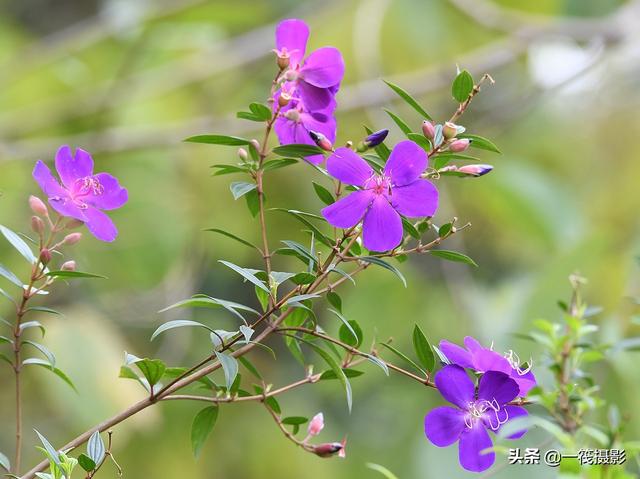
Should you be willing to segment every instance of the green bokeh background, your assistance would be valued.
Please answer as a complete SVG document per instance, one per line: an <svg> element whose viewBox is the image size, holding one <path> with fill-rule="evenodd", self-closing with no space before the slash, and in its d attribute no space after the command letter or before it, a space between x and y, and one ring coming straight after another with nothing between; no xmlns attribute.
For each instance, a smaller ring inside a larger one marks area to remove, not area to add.
<svg viewBox="0 0 640 479"><path fill-rule="evenodd" d="M479 180L440 179L442 202L437 218L442 223L455 217L474 226L450 240L450 247L473 256L479 269L420 256L400 266L410 285L406 290L390 272L372 269L342 291L346 315L362 324L367 339L394 337L396 345L409 352L412 324L419 323L431 339L459 341L469 333L501 349L516 349L524 359L539 354L538 348L509 335L529 328L535 318L559 319L556 300L569 296L568 274L577 271L589 278L586 298L605 309L597 319L602 340L611 342L640 333L630 318L638 312L628 297L640 295L638 193L640 134L638 81L640 50L636 11L619 0L498 1L488 11L484 2L425 0L296 1L4 0L0 4L0 222L16 230L28 231L28 195L39 193L29 174L36 159L51 160L60 143L92 151L98 169L112 172L129 188L130 202L112 215L121 232L115 244L103 244L88 236L71 251L81 270L105 274L110 280L76 281L56 288L48 305L65 312L64 318L44 317L48 329L46 341L80 389L77 395L45 370L30 371L26 380L26 466L39 460L33 426L58 445L144 395L133 383L117 378L124 351L162 359L172 365L191 365L206 353L208 338L197 331L176 331L149 343L150 333L165 320L194 317L230 330L235 324L223 313L181 311L179 315L156 313L165 306L197 292L253 304L252 290L215 260L223 258L248 267L259 267L259 257L236 243L201 231L219 226L256 242L259 234L242 201L234 202L228 190L229 177L210 177L210 164L234 162L234 149L181 143L183 137L204 132L252 135L254 125L234 118L250 101L264 100L273 76L273 27L280 19L298 15L312 25L311 48L331 44L342 49L347 67L338 114L340 142L362 138L362 124L391 128L392 141L402 136L381 109L390 106L417 129L421 119L393 96L379 79L394 80L412 92L438 121L448 118L456 107L448 88L458 62L477 78L488 71L497 84L485 87L462 122L470 132L493 138L504 154L479 153L497 168ZM297 390L281 399L286 414L310 416L324 410L327 427L320 437L330 442L349 436L347 460L321 460L293 447L282 436L264 410L252 403L223 407L214 433L197 462L190 453L189 428L198 405L175 402L154 407L115 429L115 453L127 477L254 478L324 478L383 477L365 467L367 461L382 464L402 478L468 477L457 464L455 448L437 449L423 437L423 414L442 400L403 377L386 377L375 367L354 382L354 411L348 415L340 385L331 381ZM627 437L639 437L637 352L613 355L593 372L605 395L628 416ZM266 187L269 204L315 212L321 207L309 181L322 179L309 167L303 164L270 173ZM304 371L277 342L278 363L259 350L251 356L277 386L300 378ZM12 376L6 366L0 370L0 450L12 457L13 418ZM280 239L306 240L294 220L274 211L268 218L274 244ZM556 471L542 466L494 471L493 477L555 477ZM0 244L0 261L24 276L27 268L6 244ZM536 447L546 436L535 430L519 442L520 447ZM336 331L335 317L320 315L327 330ZM283 256L275 261L278 271L295 266ZM7 302L0 305L0 315L11 313Z"/></svg>

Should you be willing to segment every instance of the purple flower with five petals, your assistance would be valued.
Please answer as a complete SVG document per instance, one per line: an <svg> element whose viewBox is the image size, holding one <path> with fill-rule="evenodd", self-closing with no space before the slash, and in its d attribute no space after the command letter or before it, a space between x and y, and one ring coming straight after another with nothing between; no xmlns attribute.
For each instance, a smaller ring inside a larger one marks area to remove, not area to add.
<svg viewBox="0 0 640 479"><path fill-rule="evenodd" d="M445 447L458 442L460 463L464 469L475 472L481 472L491 467L495 460L495 453L487 450L494 446L488 431L496 433L511 419L528 415L523 407L507 404L517 397L519 389L515 381L502 372L490 371L481 376L477 389L464 369L456 365L447 365L435 375L436 387L445 399L456 407L444 406L435 408L426 415L424 423L426 437L436 446ZM513 433L508 439L516 439L526 434L526 429Z"/></svg>
<svg viewBox="0 0 640 479"><path fill-rule="evenodd" d="M366 161L348 148L338 148L327 161L327 169L330 175L344 183L361 188L322 210L322 214L331 225L341 228L350 228L363 221L363 242L365 247L374 251L387 251L396 247L402 242L403 232L401 215L409 217L420 217L433 216L438 206L438 193L434 185L428 181L420 178L427 165L427 153L415 143L407 140L396 144L381 174L377 174Z"/></svg>
<svg viewBox="0 0 640 479"><path fill-rule="evenodd" d="M490 371L496 371L504 373L510 376L519 386L519 395L523 397L537 384L536 379L531 370L531 364L523 369L517 354L511 350L503 356L489 348L485 348L474 338L468 336L464 338L464 342L466 349L445 340L440 342L440 349L450 361L462 367L472 369L478 372L483 373Z"/></svg>
<svg viewBox="0 0 640 479"><path fill-rule="evenodd" d="M41 161L37 162L33 171L33 177L47 196L50 204L60 215L76 219L85 223L90 232L97 238L103 241L110 242L117 237L117 229L112 221L102 210L113 210L122 206L128 201L128 193L126 189L120 186L117 179L108 173L93 174L93 161L89 153L78 147L74 156L69 146L62 146L58 151L55 158L55 166L62 184L53 176L48 166Z"/></svg>

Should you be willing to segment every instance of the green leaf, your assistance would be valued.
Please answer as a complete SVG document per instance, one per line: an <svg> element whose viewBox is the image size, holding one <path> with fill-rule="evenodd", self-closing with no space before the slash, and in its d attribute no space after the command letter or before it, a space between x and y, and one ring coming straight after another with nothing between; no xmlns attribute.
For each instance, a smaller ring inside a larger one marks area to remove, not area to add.
<svg viewBox="0 0 640 479"><path fill-rule="evenodd" d="M411 133L407 135L410 140L417 144L424 150L429 153L431 149L431 142L425 137L421 134L417 133Z"/></svg>
<svg viewBox="0 0 640 479"><path fill-rule="evenodd" d="M25 312L39 312L52 314L62 316L64 315L60 312L56 310L46 307L38 306L35 306L27 308Z"/></svg>
<svg viewBox="0 0 640 479"><path fill-rule="evenodd" d="M365 463L366 467L380 473L381 474L387 479L398 479L396 475L395 475L390 471L386 468L380 465L373 463Z"/></svg>
<svg viewBox="0 0 640 479"><path fill-rule="evenodd" d="M290 248L305 258L317 265L317 258L313 255L309 249L297 242L290 240L283 240L282 242Z"/></svg>
<svg viewBox="0 0 640 479"><path fill-rule="evenodd" d="M342 312L342 300L340 296L336 293L333 291L331 291L326 294L326 297L328 301L337 311Z"/></svg>
<svg viewBox="0 0 640 479"><path fill-rule="evenodd" d="M149 359L145 358L135 363L142 373L147 380L150 386L152 387L158 383L164 374L166 369L166 365L162 361L158 359Z"/></svg>
<svg viewBox="0 0 640 479"><path fill-rule="evenodd" d="M341 326L339 332L340 339L351 346L357 347L361 344L362 340L362 331L356 332L351 323L339 312L335 310L329 308L328 310L341 320L343 324ZM356 326L360 329L358 325L356 322ZM345 328L344 335L343 332L343 328Z"/></svg>
<svg viewBox="0 0 640 479"><path fill-rule="evenodd" d="M41 352L48 360L52 367L55 367L56 359L54 354L47 348L43 345L33 341L29 340L22 340L23 344L28 344L32 346Z"/></svg>
<svg viewBox="0 0 640 479"><path fill-rule="evenodd" d="M250 120L250 121L263 122L270 120L272 117L272 113L271 109L267 106L263 104L254 102L249 105L250 112L238 112L237 115L238 118Z"/></svg>
<svg viewBox="0 0 640 479"><path fill-rule="evenodd" d="M183 141L187 142L222 145L233 146L250 145L250 140L243 138L234 136L218 135L196 135L188 138Z"/></svg>
<svg viewBox="0 0 640 479"><path fill-rule="evenodd" d="M444 259L449 261L465 263L473 266L478 267L477 263L473 259L466 255L458 252L447 250L430 250L429 252L430 254L439 258Z"/></svg>
<svg viewBox="0 0 640 479"><path fill-rule="evenodd" d="M470 93L473 91L474 83L473 77L471 75L467 70L463 70L457 75L452 84L452 95L454 99L460 103L466 101Z"/></svg>
<svg viewBox="0 0 640 479"><path fill-rule="evenodd" d="M239 274L259 288L269 294L270 292L267 286L260 280L249 270L238 266L234 264L224 260L219 260L219 262L238 273Z"/></svg>
<svg viewBox="0 0 640 479"><path fill-rule="evenodd" d="M0 231L14 248L29 262L33 264L38 260L31 250L31 249L27 244L18 234L14 232L10 229L0 224Z"/></svg>
<svg viewBox="0 0 640 479"><path fill-rule="evenodd" d="M406 91L402 88L388 81L384 80L383 81L398 95L410 106L416 111L425 119L431 120L432 118L412 96Z"/></svg>
<svg viewBox="0 0 640 479"><path fill-rule="evenodd" d="M59 456L59 453L43 435L38 431L34 429L37 435L44 447L45 452L51 461L58 466L62 465L61 464Z"/></svg>
<svg viewBox="0 0 640 479"><path fill-rule="evenodd" d="M210 331L213 332L213 329L206 325L195 321L189 320L174 320L163 324L155 330L150 339L152 341L159 335L164 332L173 329L183 327L201 327Z"/></svg>
<svg viewBox="0 0 640 479"><path fill-rule="evenodd" d="M334 204L335 200L332 194L323 186L315 182L312 182L315 191L320 200L327 205Z"/></svg>
<svg viewBox="0 0 640 479"><path fill-rule="evenodd" d="M402 222L403 230L415 239L419 239L421 238L421 234L420 233L415 227L407 218L403 217L402 218Z"/></svg>
<svg viewBox="0 0 640 479"><path fill-rule="evenodd" d="M288 425L299 426L308 422L308 418L299 416L291 416L289 417L283 418L281 422L284 424Z"/></svg>
<svg viewBox="0 0 640 479"><path fill-rule="evenodd" d="M191 431L191 440L192 448L195 458L199 457L201 451L207 438L215 425L219 412L219 408L216 404L205 408L198 412L193 421Z"/></svg>
<svg viewBox="0 0 640 479"><path fill-rule="evenodd" d="M325 221L324 218L308 213L296 210L289 210L281 208L275 208L272 210L287 213L293 217L312 230L315 235L317 239L327 246L332 247L334 246L334 241L319 230L319 228L306 218L311 218L320 220Z"/></svg>
<svg viewBox="0 0 640 479"><path fill-rule="evenodd" d="M262 169L264 171L268 171L277 169L289 166L298 163L298 160L293 158L279 158L272 160L268 161L263 164Z"/></svg>
<svg viewBox="0 0 640 479"><path fill-rule="evenodd" d="M106 452L106 448L102 438L99 431L95 431L90 437L87 444L87 455L97 466L101 464L105 457Z"/></svg>
<svg viewBox="0 0 640 479"><path fill-rule="evenodd" d="M11 469L11 467L10 462L6 455L0 453L0 466L3 467L8 473Z"/></svg>
<svg viewBox="0 0 640 479"><path fill-rule="evenodd" d="M476 157L464 154L449 152L444 152L442 153L438 153L437 156L431 158L434 160L433 168L439 169L447 165L450 161L455 160L471 161L476 162L481 160Z"/></svg>
<svg viewBox="0 0 640 479"><path fill-rule="evenodd" d="M324 150L314 145L304 144L289 144L287 145L278 146L272 149L274 154L284 157L288 157L303 158L308 156L319 155L324 154Z"/></svg>
<svg viewBox="0 0 640 479"><path fill-rule="evenodd" d="M350 383L347 378L347 377L342 369L333 357L323 349L315 344L303 339L300 339L315 351L320 356L321 356L335 374L342 384L345 390L347 403L349 412L352 410L352 392Z"/></svg>
<svg viewBox="0 0 640 479"><path fill-rule="evenodd" d="M94 278L109 279L106 277L101 275L83 272L77 271L64 271L61 270L57 271L49 271L46 276L57 278L68 278L66 279L75 278Z"/></svg>
<svg viewBox="0 0 640 479"><path fill-rule="evenodd" d="M435 365L435 357L431 346L426 337L418 325L416 323L413 333L413 346L419 361L426 370L426 371L431 372Z"/></svg>
<svg viewBox="0 0 640 479"><path fill-rule="evenodd" d="M405 287L407 287L407 283L406 280L400 271L392 265L379 258L371 256L360 257L360 260L369 263L380 266L394 273L402 282Z"/></svg>
<svg viewBox="0 0 640 479"><path fill-rule="evenodd" d="M24 285L23 283L14 273L7 269L1 264L0 265L0 276L2 276L20 288L23 289Z"/></svg>
<svg viewBox="0 0 640 479"><path fill-rule="evenodd" d="M261 380L263 379L262 375L260 374L258 370L252 362L245 357L241 356L237 358L240 363L250 372L257 378Z"/></svg>
<svg viewBox="0 0 640 479"><path fill-rule="evenodd" d="M412 132L411 128L407 125L407 123L390 110L384 109L383 109L387 114L394 122L406 136Z"/></svg>
<svg viewBox="0 0 640 479"><path fill-rule="evenodd" d="M78 458L78 462L81 467L87 472L89 472L93 471L96 467L96 465L94 461L89 457L85 454L83 452Z"/></svg>
<svg viewBox="0 0 640 479"><path fill-rule="evenodd" d="M351 378L360 376L364 374L364 372L355 369L343 368L342 370L347 378ZM319 380L324 380L339 379L333 370L327 370L322 373Z"/></svg>
<svg viewBox="0 0 640 479"><path fill-rule="evenodd" d="M239 181L230 183L230 190L235 200L236 200L253 190L258 186L254 183L251 183Z"/></svg>
<svg viewBox="0 0 640 479"><path fill-rule="evenodd" d="M305 285L313 283L316 279L317 278L314 274L305 272L300 272L302 273L298 273L291 278L292 282L298 285Z"/></svg>
<svg viewBox="0 0 640 479"><path fill-rule="evenodd" d="M249 312L256 315L260 314L259 312L252 308L236 302L215 298L206 295L198 294L188 299L180 301L163 309L159 312L164 312L176 308L188 307L186 308L196 307L214 309L221 307L227 310L236 316L244 322L244 318L237 310Z"/></svg>
<svg viewBox="0 0 640 479"><path fill-rule="evenodd" d="M285 305L290 305L294 304L299 303L306 300L320 297L320 295L311 293L313 294L307 294L297 295L290 298L285 302Z"/></svg>
<svg viewBox="0 0 640 479"><path fill-rule="evenodd" d="M460 134L457 138L465 138L470 140L470 147L475 148L491 151L497 153L502 153L498 148L493 142L486 138L477 135L467 134Z"/></svg>
<svg viewBox="0 0 640 479"><path fill-rule="evenodd" d="M204 230L205 231L214 232L235 240L246 246L250 247L254 249L260 253L260 249L256 245L237 236L224 230L216 228L209 228Z"/></svg>
<svg viewBox="0 0 640 479"><path fill-rule="evenodd" d="M381 368L386 375L389 376L389 371L388 367L384 361L373 355L366 355L366 358L371 362Z"/></svg>
<svg viewBox="0 0 640 479"><path fill-rule="evenodd" d="M228 391L230 390L233 384L238 373L238 361L232 356L228 354L215 351L215 353L223 369L225 377L226 386Z"/></svg>
<svg viewBox="0 0 640 479"><path fill-rule="evenodd" d="M28 321L20 324L20 331L23 331L27 329L34 328L39 328L43 337L44 337L46 331L43 325L38 321Z"/></svg>
<svg viewBox="0 0 640 479"><path fill-rule="evenodd" d="M237 173L244 173L250 170L248 167L242 166L222 164L217 164L210 167L217 170L213 172L213 176L220 176Z"/></svg>
<svg viewBox="0 0 640 479"><path fill-rule="evenodd" d="M251 215L255 218L259 214L260 208L260 198L257 189L253 189L244 196L247 207ZM266 197L263 193L262 197L263 199L263 203L266 203Z"/></svg>
<svg viewBox="0 0 640 479"><path fill-rule="evenodd" d="M412 366L417 370L424 374L426 371L411 359L403 353L394 347L387 343L379 343L384 347L392 352Z"/></svg>

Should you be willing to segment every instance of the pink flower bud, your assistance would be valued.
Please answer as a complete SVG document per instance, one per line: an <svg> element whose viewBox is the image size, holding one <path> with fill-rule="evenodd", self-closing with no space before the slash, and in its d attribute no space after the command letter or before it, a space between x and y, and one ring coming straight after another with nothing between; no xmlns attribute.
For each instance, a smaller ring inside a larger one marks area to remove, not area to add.
<svg viewBox="0 0 640 479"><path fill-rule="evenodd" d="M44 223L40 217L36 216L32 216L31 221L31 227L33 231L39 235L42 235L44 231L45 227Z"/></svg>
<svg viewBox="0 0 640 479"><path fill-rule="evenodd" d="M326 151L333 151L333 146L331 142L322 133L311 130L309 130L309 135L316 145L322 149Z"/></svg>
<svg viewBox="0 0 640 479"><path fill-rule="evenodd" d="M37 215L48 216L48 210L45 204L41 199L33 195L29 197L29 205L32 211Z"/></svg>
<svg viewBox="0 0 640 479"><path fill-rule="evenodd" d="M422 126L422 131L425 137L431 140L434 138L435 134L435 127L432 122L428 120L424 120Z"/></svg>
<svg viewBox="0 0 640 479"><path fill-rule="evenodd" d="M446 122L443 127L443 135L445 139L451 139L456 137L457 133L457 125L451 122Z"/></svg>
<svg viewBox="0 0 640 479"><path fill-rule="evenodd" d="M470 144L470 143L469 139L459 139L454 141L450 144L449 149L452 152L462 152L468 149Z"/></svg>
<svg viewBox="0 0 640 479"><path fill-rule="evenodd" d="M40 252L39 258L41 262L45 265L49 263L51 260L52 256L50 250L46 248L43 248Z"/></svg>
<svg viewBox="0 0 640 479"><path fill-rule="evenodd" d="M330 443L325 443L315 446L313 452L320 457L330 457L342 451L344 447L343 443L335 442Z"/></svg>
<svg viewBox="0 0 640 479"><path fill-rule="evenodd" d="M479 164L472 165L466 165L462 167L457 168L457 171L463 173L476 177L483 176L493 170L493 166L489 165Z"/></svg>
<svg viewBox="0 0 640 479"><path fill-rule="evenodd" d="M260 144L257 139L252 139L250 142L250 143L255 149L259 151L260 149Z"/></svg>
<svg viewBox="0 0 640 479"><path fill-rule="evenodd" d="M77 243L81 240L82 236L82 233L78 232L74 232L76 233L71 233L69 234L64 238L62 243L66 245L73 245Z"/></svg>
<svg viewBox="0 0 640 479"><path fill-rule="evenodd" d="M72 260L68 261L67 261L61 265L61 270L66 271L75 271L76 269L76 262Z"/></svg>
<svg viewBox="0 0 640 479"><path fill-rule="evenodd" d="M239 158L243 161L247 161L248 157L248 155L247 151L243 148L239 148L237 153Z"/></svg>
<svg viewBox="0 0 640 479"><path fill-rule="evenodd" d="M324 422L323 413L318 413L313 417L308 426L308 434L312 436L316 436L321 432L324 427Z"/></svg>

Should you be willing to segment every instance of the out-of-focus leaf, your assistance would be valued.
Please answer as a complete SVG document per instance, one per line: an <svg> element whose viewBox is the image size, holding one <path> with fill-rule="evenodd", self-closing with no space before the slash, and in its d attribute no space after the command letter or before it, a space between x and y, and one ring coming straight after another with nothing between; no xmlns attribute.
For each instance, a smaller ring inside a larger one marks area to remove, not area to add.
<svg viewBox="0 0 640 479"><path fill-rule="evenodd" d="M0 276L2 276L13 283L15 285L22 289L24 285L23 284L21 280L12 272L0 264Z"/></svg>
<svg viewBox="0 0 640 479"><path fill-rule="evenodd" d="M0 466L3 467L8 473L11 469L11 467L10 462L6 455L0 453Z"/></svg>
<svg viewBox="0 0 640 479"><path fill-rule="evenodd" d="M191 440L192 448L195 458L199 457L200 453L205 442L215 425L219 412L219 408L216 404L202 409L195 417L191 429Z"/></svg>
<svg viewBox="0 0 640 479"><path fill-rule="evenodd" d="M50 277L70 279L75 278L95 278L108 279L107 277L100 275L96 274L77 271L66 271L60 270L58 271L50 271L45 275Z"/></svg>
<svg viewBox="0 0 640 479"><path fill-rule="evenodd" d="M22 342L25 344L29 344L41 352L48 360L52 367L55 367L56 359L54 354L47 348L43 345L33 341L29 340L23 340Z"/></svg>
<svg viewBox="0 0 640 479"><path fill-rule="evenodd" d="M253 190L258 186L254 183L245 182L241 181L240 181L230 183L230 190L233 196L234 200L236 200Z"/></svg>
<svg viewBox="0 0 640 479"><path fill-rule="evenodd" d="M34 328L39 328L43 337L44 337L46 331L43 325L38 321L28 321L20 324L20 330L23 331L27 329Z"/></svg>
<svg viewBox="0 0 640 479"><path fill-rule="evenodd" d="M14 248L30 263L35 263L37 259L27 244L18 234L14 232L10 229L0 224L0 231Z"/></svg>
<svg viewBox="0 0 640 479"><path fill-rule="evenodd" d="M257 246L252 243L241 238L231 233L221 229L215 228L209 228L204 230L205 231L214 232L235 240L246 246L248 246L254 249L259 252L261 251Z"/></svg>
<svg viewBox="0 0 640 479"><path fill-rule="evenodd" d="M412 130L407 124L407 123L390 110L386 109L384 109L384 110L387 114L394 122L405 135L411 134Z"/></svg>
<svg viewBox="0 0 640 479"><path fill-rule="evenodd" d="M429 253L434 256L443 259L450 261L463 263L478 267L477 263L471 258L465 254L449 250L430 250Z"/></svg>
<svg viewBox="0 0 640 479"><path fill-rule="evenodd" d="M201 327L208 330L212 332L214 330L206 325L195 321L189 320L174 320L163 324L159 327L156 330L152 335L150 340L152 341L160 334L166 331L177 328L184 327Z"/></svg>
<svg viewBox="0 0 640 479"><path fill-rule="evenodd" d="M387 479L398 479L396 475L393 474L393 473L383 466L373 463L365 463L366 467L380 473L381 474Z"/></svg>
<svg viewBox="0 0 640 479"><path fill-rule="evenodd" d="M198 135L187 138L183 141L187 142L200 143L234 146L250 145L250 140L243 138L234 136L218 135Z"/></svg>

